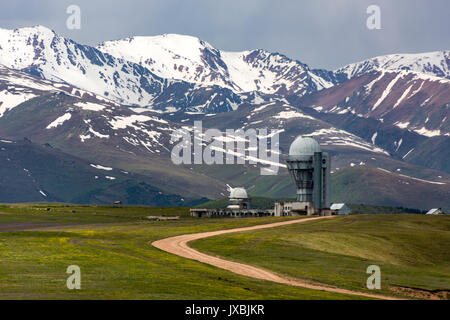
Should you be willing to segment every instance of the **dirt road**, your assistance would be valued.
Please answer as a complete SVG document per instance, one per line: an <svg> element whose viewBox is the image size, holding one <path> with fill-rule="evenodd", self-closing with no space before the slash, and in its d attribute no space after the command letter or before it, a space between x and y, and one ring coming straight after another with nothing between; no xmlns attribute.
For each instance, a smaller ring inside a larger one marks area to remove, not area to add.
<svg viewBox="0 0 450 320"><path fill-rule="evenodd" d="M249 265L235 262L212 256L198 251L188 246L190 241L226 234L238 232L252 231L267 228L271 228L312 221L320 219L328 219L333 217L317 217L312 218L293 220L268 224L233 229L183 235L164 239L153 242L152 245L164 251L186 258L191 259L233 272L237 274L253 278L271 281L284 284L312 289L344 294L354 295L380 299L396 300L396 298L382 295L353 291L345 289L330 287L323 285L312 284L298 279L289 279L281 276L273 272Z"/></svg>

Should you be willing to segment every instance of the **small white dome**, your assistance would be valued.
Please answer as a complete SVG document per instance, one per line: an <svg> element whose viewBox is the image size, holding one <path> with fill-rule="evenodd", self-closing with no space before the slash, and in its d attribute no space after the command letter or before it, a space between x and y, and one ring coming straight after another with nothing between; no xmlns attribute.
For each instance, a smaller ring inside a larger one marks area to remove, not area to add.
<svg viewBox="0 0 450 320"><path fill-rule="evenodd" d="M312 155L316 152L320 152L321 151L319 143L314 139L310 137L304 136L298 136L292 143L290 146L289 153L290 156Z"/></svg>
<svg viewBox="0 0 450 320"><path fill-rule="evenodd" d="M230 198L241 199L247 199L248 197L246 190L243 188L233 188L230 193Z"/></svg>

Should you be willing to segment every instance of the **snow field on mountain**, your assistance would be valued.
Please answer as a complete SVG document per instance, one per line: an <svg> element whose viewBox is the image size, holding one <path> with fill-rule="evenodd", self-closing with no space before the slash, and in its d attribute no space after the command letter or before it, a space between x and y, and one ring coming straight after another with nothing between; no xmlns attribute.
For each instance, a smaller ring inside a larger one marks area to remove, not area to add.
<svg viewBox="0 0 450 320"><path fill-rule="evenodd" d="M13 93L6 91L0 91L0 117L2 117L6 111L13 109L13 108L22 103L26 101L35 97L35 95L30 93Z"/></svg>
<svg viewBox="0 0 450 320"><path fill-rule="evenodd" d="M55 128L61 125L65 122L71 119L72 115L71 113L65 113L64 115L59 117L47 126L46 129L50 129Z"/></svg>

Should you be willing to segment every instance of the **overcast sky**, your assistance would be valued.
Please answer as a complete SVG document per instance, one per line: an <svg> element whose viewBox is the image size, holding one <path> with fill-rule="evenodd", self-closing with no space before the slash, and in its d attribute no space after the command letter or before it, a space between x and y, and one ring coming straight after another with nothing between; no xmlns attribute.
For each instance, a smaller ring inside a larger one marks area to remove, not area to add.
<svg viewBox="0 0 450 320"><path fill-rule="evenodd" d="M392 53L414 53L450 49L450 1L445 0L257 0L72 0L1 0L0 5L0 28L14 28L39 24L44 25L80 43L94 45L106 40L118 39L134 35L156 35L166 33L186 34L196 36L210 43L216 48L228 51L237 51L261 48L274 52L279 52L308 64L312 67L332 69L374 56ZM66 9L71 3L81 7L81 30L69 30L66 26ZM377 4L381 9L381 30L369 30L365 24L369 16L366 12L367 6Z"/></svg>

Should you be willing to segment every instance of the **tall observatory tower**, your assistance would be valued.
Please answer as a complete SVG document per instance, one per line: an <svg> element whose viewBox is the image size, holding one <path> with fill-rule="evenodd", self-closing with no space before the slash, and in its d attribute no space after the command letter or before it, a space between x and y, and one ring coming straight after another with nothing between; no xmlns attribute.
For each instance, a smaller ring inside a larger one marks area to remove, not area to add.
<svg viewBox="0 0 450 320"><path fill-rule="evenodd" d="M330 208L329 197L330 191L330 167L331 167L329 154L321 151L319 143L313 138L305 136L298 136L292 143L289 150L289 155L287 161L287 166L291 176L296 184L297 192L297 202L303 203L307 207L313 206L313 211L317 214L321 214L322 209Z"/></svg>

